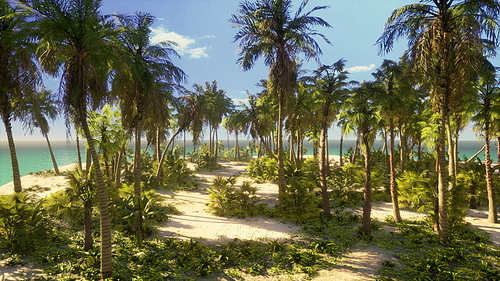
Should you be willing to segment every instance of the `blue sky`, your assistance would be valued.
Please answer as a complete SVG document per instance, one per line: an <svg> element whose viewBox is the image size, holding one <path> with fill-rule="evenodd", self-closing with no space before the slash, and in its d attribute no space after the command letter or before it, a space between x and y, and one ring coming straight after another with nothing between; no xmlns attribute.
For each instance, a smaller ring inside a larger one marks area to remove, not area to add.
<svg viewBox="0 0 500 281"><path fill-rule="evenodd" d="M237 102L246 99L246 90L255 93L260 90L254 85L260 80L267 77L268 70L260 59L253 69L245 72L236 64L237 54L237 43L233 43L233 36L238 31L227 22L231 15L237 12L239 1L235 0L103 0L102 12L106 14L119 13L149 12L158 18L152 27L152 42L171 40L179 43L177 50L182 59L174 59L174 63L186 72L189 77L185 87L191 90L194 83L217 80L219 88L227 91L228 96ZM359 81L372 79L371 73L380 65L383 59L398 60L407 45L403 39L390 54L379 56L375 42L382 33L386 19L396 8L418 1L400 0L310 0L306 10L310 10L315 6L330 5L329 9L314 13L329 22L332 28L317 27L317 31L324 34L333 43L329 46L321 38L317 38L321 45L323 54L320 58L322 64L331 64L342 58L347 59L347 68L351 71L350 79ZM38 140L43 138L36 130L33 135L27 135L18 123L14 123L14 140ZM66 131L63 120L59 120L51 128L50 139L66 140ZM312 70L319 66L314 62L303 63L304 68ZM56 90L58 82L48 78L47 83L49 88ZM0 141L6 141L3 124L0 127ZM475 140L474 134L468 133L463 138ZM294 8L297 8L300 2L294 0Z"/></svg>

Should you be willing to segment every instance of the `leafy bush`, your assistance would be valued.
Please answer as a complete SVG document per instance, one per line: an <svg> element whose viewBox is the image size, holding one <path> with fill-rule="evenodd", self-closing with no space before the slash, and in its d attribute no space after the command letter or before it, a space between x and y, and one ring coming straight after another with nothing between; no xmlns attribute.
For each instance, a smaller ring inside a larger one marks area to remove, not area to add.
<svg viewBox="0 0 500 281"><path fill-rule="evenodd" d="M42 206L42 201L31 201L25 192L24 192L0 196L0 237L2 244L6 245L11 248L12 251L21 252L32 249L32 247L36 237L43 236L46 231L45 216L45 212Z"/></svg>
<svg viewBox="0 0 500 281"><path fill-rule="evenodd" d="M162 173L161 184L166 187L174 189L179 188L186 188L191 189L196 187L197 183L194 178L192 170L188 168L185 160L181 158L179 152L175 151L172 151L165 155L165 159L162 168Z"/></svg>
<svg viewBox="0 0 500 281"><path fill-rule="evenodd" d="M359 189L363 188L364 176L364 168L356 164L349 163L342 166L333 166L330 174L328 178L328 184L332 189L331 194L331 198L335 200L336 204L341 206L352 205L357 205L363 200L362 195L359 191Z"/></svg>
<svg viewBox="0 0 500 281"><path fill-rule="evenodd" d="M219 216L233 217L233 216L242 218L250 216L254 216L262 213L264 209L264 205L257 205L259 201L259 197L255 195L258 188L253 187L248 181L243 182L240 188L235 187L236 179L235 177L230 177L226 178L218 176L213 182L210 189L210 204L208 205L215 214Z"/></svg>
<svg viewBox="0 0 500 281"><path fill-rule="evenodd" d="M201 144L201 146L196 150L191 153L188 153L187 155L190 162L197 164L196 169L198 171L212 171L220 168L222 166L217 163L215 155L212 154L208 145L206 144Z"/></svg>
<svg viewBox="0 0 500 281"><path fill-rule="evenodd" d="M258 183L269 182L275 182L278 176L277 173L277 160L269 156L264 156L257 159L251 160L247 168L249 178L250 177Z"/></svg>
<svg viewBox="0 0 500 281"><path fill-rule="evenodd" d="M419 173L411 171L405 171L397 178L397 182L399 190L399 201L404 205L410 208L425 212L430 212L434 210L436 196L434 185L435 181L434 176L427 170Z"/></svg>
<svg viewBox="0 0 500 281"><path fill-rule="evenodd" d="M308 221L313 220L319 216L320 207L319 197L316 196L315 188L319 185L318 183L317 174L307 170L306 167L299 167L288 162L285 168L286 185L285 194L280 198L279 213L280 217L298 223L304 223Z"/></svg>

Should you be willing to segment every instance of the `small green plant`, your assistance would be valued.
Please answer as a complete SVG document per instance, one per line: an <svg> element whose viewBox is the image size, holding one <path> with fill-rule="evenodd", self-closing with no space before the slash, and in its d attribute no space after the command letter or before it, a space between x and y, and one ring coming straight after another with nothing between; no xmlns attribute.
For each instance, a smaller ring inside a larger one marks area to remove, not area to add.
<svg viewBox="0 0 500 281"><path fill-rule="evenodd" d="M238 217L242 218L250 216L254 216L263 213L264 205L257 205L260 199L256 194L257 189L250 184L250 182L245 181L239 188L235 186L236 181L236 177L229 177L225 178L220 176L215 178L209 190L210 192L210 202L209 207L217 216Z"/></svg>

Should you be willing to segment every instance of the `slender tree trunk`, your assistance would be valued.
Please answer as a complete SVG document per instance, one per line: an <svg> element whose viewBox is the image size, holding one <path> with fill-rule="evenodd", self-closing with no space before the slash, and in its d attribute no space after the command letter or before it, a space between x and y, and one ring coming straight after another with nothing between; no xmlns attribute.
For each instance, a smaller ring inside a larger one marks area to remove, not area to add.
<svg viewBox="0 0 500 281"><path fill-rule="evenodd" d="M121 180L122 164L123 158L125 155L126 144L125 142L122 146L120 153L117 156L115 168L115 187L118 191L119 188L121 188Z"/></svg>
<svg viewBox="0 0 500 281"><path fill-rule="evenodd" d="M134 194L138 196L140 196L141 192L141 181L142 169L141 148L141 121L137 121L136 127L135 130L134 162L133 179L134 177Z"/></svg>
<svg viewBox="0 0 500 281"><path fill-rule="evenodd" d="M181 128L179 128L174 134L171 138L167 145L163 151L163 152L161 155L156 175L156 181L159 181L161 176L162 167L164 163L165 158L170 146L171 146L174 140L177 136L179 134L184 130ZM184 139L184 147L186 146L185 138ZM184 151L187 149L185 148L184 149ZM185 137L185 133L184 136Z"/></svg>
<svg viewBox="0 0 500 281"><path fill-rule="evenodd" d="M80 141L79 136L77 131L76 134L76 144L78 160L78 164L80 169L83 170L82 159L81 154Z"/></svg>
<svg viewBox="0 0 500 281"><path fill-rule="evenodd" d="M87 201L85 202L84 203L84 245L83 250L86 251L93 249L92 225L92 202L88 201Z"/></svg>
<svg viewBox="0 0 500 281"><path fill-rule="evenodd" d="M50 155L51 155L51 159L53 164L54 170L56 174L60 174L58 166L52 149L49 139L47 134L44 135L48 146Z"/></svg>
<svg viewBox="0 0 500 281"><path fill-rule="evenodd" d="M371 231L371 199L372 195L371 184L371 151L369 139L368 134L368 128L363 128L364 133L362 135L362 140L364 148L365 168L365 172L364 195L363 209L362 220L362 225L361 230L368 235Z"/></svg>
<svg viewBox="0 0 500 281"><path fill-rule="evenodd" d="M235 147L236 157L239 161L241 157L240 152L239 142L238 135L238 131L236 131L235 134Z"/></svg>
<svg viewBox="0 0 500 281"><path fill-rule="evenodd" d="M283 133L284 111L284 98L283 93L279 93L279 113L277 131L278 158L278 186L279 192L278 196L281 203L282 201L286 191L286 184L284 170L284 158L283 137Z"/></svg>
<svg viewBox="0 0 500 281"><path fill-rule="evenodd" d="M326 218L331 218L330 201L328 190L327 180L328 164L328 155L326 155L327 149L326 144L327 146L327 139L328 129L327 125L324 120L321 124L320 138L319 145L319 175L322 197L322 201L323 213Z"/></svg>
<svg viewBox="0 0 500 281"><path fill-rule="evenodd" d="M340 161L339 165L342 167L344 165L343 156L343 143L344 137L342 133L341 134L340 138L339 151Z"/></svg>
<svg viewBox="0 0 500 281"><path fill-rule="evenodd" d="M456 159L455 142L453 138L453 135L450 122L447 122L447 135L449 147L448 152L448 164L449 184L448 189L451 190L455 189L456 183L456 169L455 171L456 165L455 166Z"/></svg>
<svg viewBox="0 0 500 281"><path fill-rule="evenodd" d="M14 192L18 193L22 192L21 175L20 177L19 165L17 157L15 145L12 132L11 118L9 114L5 113L2 117L4 124L8 141L9 148L11 160L11 164L13 177L14 187Z"/></svg>
<svg viewBox="0 0 500 281"><path fill-rule="evenodd" d="M100 166L99 157L96 151L94 144L88 125L84 111L81 115L82 128L88 143L89 148L88 151L92 158L94 165L94 170L96 174L96 178L98 189L98 196L100 213L101 249L101 278L104 279L111 277L112 273L112 254L111 227L109 213L107 189L104 180L103 173Z"/></svg>
<svg viewBox="0 0 500 281"><path fill-rule="evenodd" d="M395 170L394 156L395 144L394 121L391 117L390 122L390 126L389 130L390 138L389 159L390 179L390 185L391 197L393 205L393 216L396 223L400 223L402 220L400 213L398 198L398 189L396 181Z"/></svg>
<svg viewBox="0 0 500 281"><path fill-rule="evenodd" d="M498 217L496 207L496 201L495 188L493 182L492 170L491 165L492 163L490 151L490 146L489 125L488 120L485 125L485 167L486 171L485 176L487 190L488 198L488 222L493 223L498 223Z"/></svg>

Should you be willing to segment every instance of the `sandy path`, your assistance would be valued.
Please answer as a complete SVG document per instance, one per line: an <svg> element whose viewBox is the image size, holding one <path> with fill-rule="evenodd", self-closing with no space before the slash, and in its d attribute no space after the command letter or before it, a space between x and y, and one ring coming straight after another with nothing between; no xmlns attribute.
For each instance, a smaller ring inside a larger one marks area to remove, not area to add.
<svg viewBox="0 0 500 281"><path fill-rule="evenodd" d="M209 192L205 190L216 176L238 176L237 186L243 181L251 179L239 176L245 172L246 165L229 161L228 163L222 163L227 168L211 172L197 172L196 176L202 188L198 191L187 192L183 191L171 192L158 191L167 197L167 200L174 204L181 214L170 217L168 223L158 229L159 235L165 237L173 237L189 239L203 238L207 242L223 241L233 239L254 239L265 238L273 240L289 238L297 234L300 228L292 223L284 223L268 218L259 218L243 219L219 217L210 213L207 205L209 201ZM262 197L262 199L271 203L275 201L274 197L277 195L277 185L268 183L266 184L252 184L258 188L257 194Z"/></svg>

